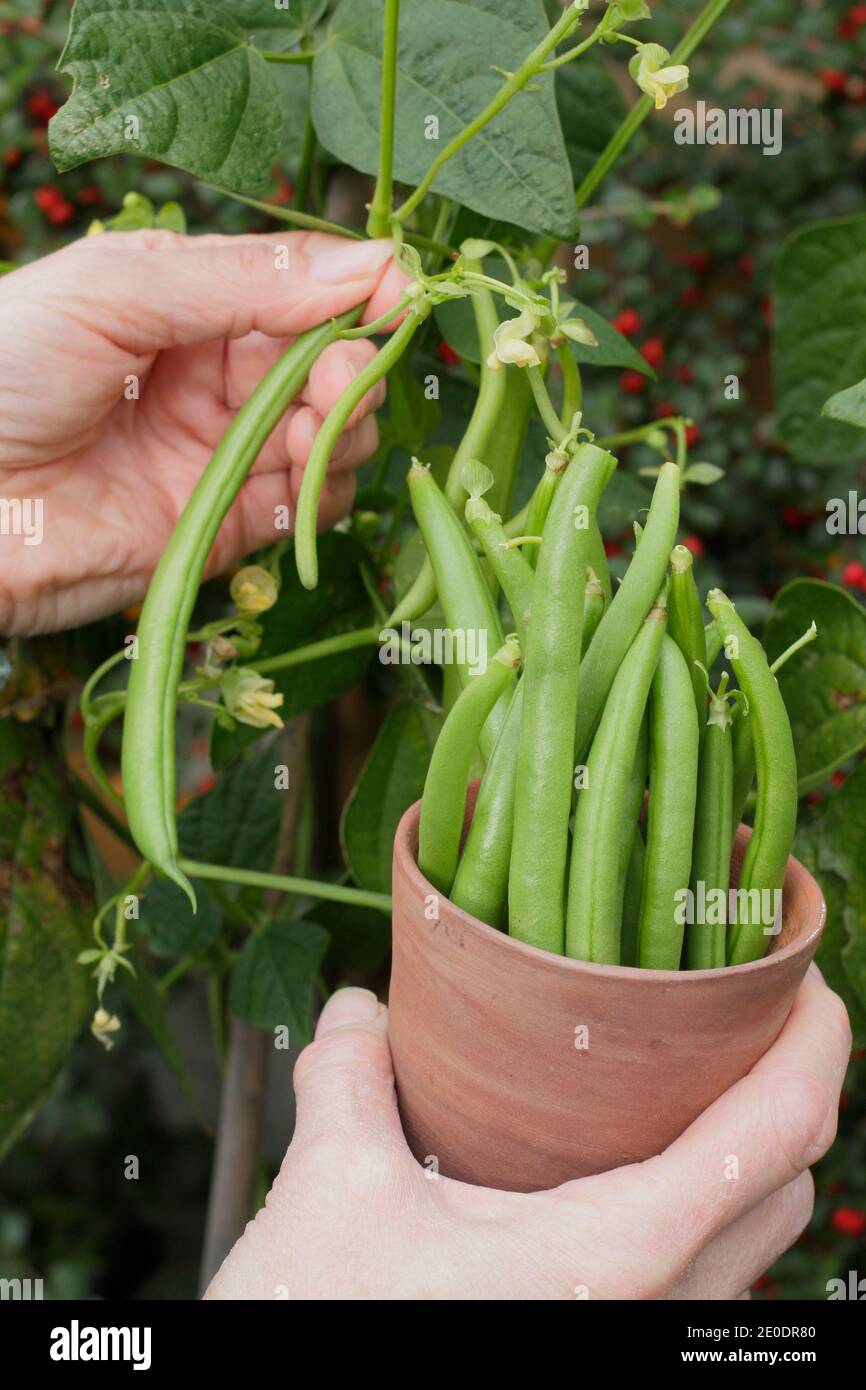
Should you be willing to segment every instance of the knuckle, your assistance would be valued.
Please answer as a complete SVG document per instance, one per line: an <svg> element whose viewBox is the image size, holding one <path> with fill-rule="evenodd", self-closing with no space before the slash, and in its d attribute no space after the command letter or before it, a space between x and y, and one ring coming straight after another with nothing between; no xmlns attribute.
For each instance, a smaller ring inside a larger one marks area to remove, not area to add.
<svg viewBox="0 0 866 1390"><path fill-rule="evenodd" d="M188 239L179 233L167 230L155 229L142 229L124 234L127 239L127 245L130 249L151 253L165 253L171 251L184 250L188 248ZM102 238L97 237L84 239L99 242ZM116 237L117 233L111 233L112 237Z"/></svg>
<svg viewBox="0 0 866 1390"><path fill-rule="evenodd" d="M791 1071L781 1076L775 1075L766 1092L765 1108L779 1149L795 1174L801 1173L826 1152L835 1134L836 1112L830 1101L827 1088L810 1073L805 1071Z"/></svg>

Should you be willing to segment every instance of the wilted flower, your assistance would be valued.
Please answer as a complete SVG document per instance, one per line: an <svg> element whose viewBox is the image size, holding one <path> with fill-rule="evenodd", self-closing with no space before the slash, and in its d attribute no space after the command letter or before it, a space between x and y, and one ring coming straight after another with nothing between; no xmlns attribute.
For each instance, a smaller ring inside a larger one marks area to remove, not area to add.
<svg viewBox="0 0 866 1390"><path fill-rule="evenodd" d="M108 1050L112 1050L114 1043L111 1034L116 1033L122 1027L119 1018L115 1015L110 1015L104 1008L99 1007L95 1012L92 1020L90 1030L95 1039Z"/></svg>
<svg viewBox="0 0 866 1390"><path fill-rule="evenodd" d="M653 98L656 109L664 108L669 98L687 88L689 79L689 67L683 64L667 65L671 56L668 50L658 44L648 43L640 46L629 63L629 72L643 92Z"/></svg>
<svg viewBox="0 0 866 1390"><path fill-rule="evenodd" d="M494 350L489 357L487 365L494 369L509 365L515 365L519 367L541 366L541 359L536 348L530 340L539 327L539 320L527 310L523 310L518 318L501 323L494 332Z"/></svg>
<svg viewBox="0 0 866 1390"><path fill-rule="evenodd" d="M281 693L275 693L273 681L261 676L251 668L233 668L224 675L220 687L223 702L230 715L242 723L259 728L271 727L282 728L284 723L275 712L282 704L284 698Z"/></svg>
<svg viewBox="0 0 866 1390"><path fill-rule="evenodd" d="M243 567L232 579L230 590L232 599L241 614L254 615L267 611L276 603L278 596L278 586L272 574L262 566L252 565Z"/></svg>

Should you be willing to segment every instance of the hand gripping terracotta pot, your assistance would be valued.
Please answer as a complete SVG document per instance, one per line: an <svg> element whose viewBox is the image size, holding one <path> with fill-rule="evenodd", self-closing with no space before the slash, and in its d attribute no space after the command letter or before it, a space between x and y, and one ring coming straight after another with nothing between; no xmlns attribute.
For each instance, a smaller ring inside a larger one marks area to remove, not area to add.
<svg viewBox="0 0 866 1390"><path fill-rule="evenodd" d="M783 893L783 925L764 960L723 970L669 972L597 965L561 958L516 941L478 921L436 893L417 867L419 803L404 815L396 835L393 874L393 962L390 993L390 1035L402 1121L410 1147L421 1163L435 1159L441 1174L492 1187L526 1192L657 1155L721 1094L750 1070L778 1036L818 942L827 911L818 885L802 865L790 858ZM734 851L733 883L751 831L741 826Z"/></svg>

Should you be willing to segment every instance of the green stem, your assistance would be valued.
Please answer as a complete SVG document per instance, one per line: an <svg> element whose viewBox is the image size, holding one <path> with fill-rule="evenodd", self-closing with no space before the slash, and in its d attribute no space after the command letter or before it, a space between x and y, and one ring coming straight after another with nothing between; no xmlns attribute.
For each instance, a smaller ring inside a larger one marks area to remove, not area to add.
<svg viewBox="0 0 866 1390"><path fill-rule="evenodd" d="M316 144L316 135L312 117L312 67L308 71L308 89L304 131L299 166L292 203L292 210L302 212L306 206L309 190L312 165Z"/></svg>
<svg viewBox="0 0 866 1390"><path fill-rule="evenodd" d="M279 64L312 64L316 54L312 50L279 52L264 50L258 50L260 56L268 62Z"/></svg>
<svg viewBox="0 0 866 1390"><path fill-rule="evenodd" d="M582 386L580 370L573 354L567 345L562 345L555 350L563 377L564 392L560 422L563 429L567 431L571 428L574 417L581 408L582 400Z"/></svg>
<svg viewBox="0 0 866 1390"><path fill-rule="evenodd" d="M389 895L318 881L238 868L204 864L189 859L180 859L179 865L183 872L194 877L227 882L317 898L355 906L368 907L390 914L392 901Z"/></svg>
<svg viewBox="0 0 866 1390"><path fill-rule="evenodd" d="M644 440L654 431L660 429L668 429L676 430L677 425L685 425L684 417L666 417L639 427L614 435L594 440L599 447L610 449L627 444Z"/></svg>
<svg viewBox="0 0 866 1390"><path fill-rule="evenodd" d="M380 121L380 139L378 177L367 223L367 232L370 237L384 237L389 235L393 201L393 166L397 56L399 28L400 0L386 0L385 6Z"/></svg>
<svg viewBox="0 0 866 1390"><path fill-rule="evenodd" d="M526 368L528 377L539 413L546 428L555 445L560 444L566 433L548 393L541 368L531 366Z"/></svg>
<svg viewBox="0 0 866 1390"><path fill-rule="evenodd" d="M406 293L398 303L389 309L373 322L360 327L341 331L337 336L342 340L354 340L371 337L380 332L397 317L408 310L418 297L417 293Z"/></svg>
<svg viewBox="0 0 866 1390"><path fill-rule="evenodd" d="M371 627L342 634L260 661L253 658L249 663L258 673L263 675L352 650L359 647L379 645L380 627Z"/></svg>
<svg viewBox="0 0 866 1390"><path fill-rule="evenodd" d="M527 85L551 52L570 34L580 21L582 15L571 4L557 23L522 63L516 72L509 77L499 92L477 117L455 136L431 164L426 175L415 191L395 214L395 220L403 224L424 199L441 169L477 134L502 111L515 95Z"/></svg>

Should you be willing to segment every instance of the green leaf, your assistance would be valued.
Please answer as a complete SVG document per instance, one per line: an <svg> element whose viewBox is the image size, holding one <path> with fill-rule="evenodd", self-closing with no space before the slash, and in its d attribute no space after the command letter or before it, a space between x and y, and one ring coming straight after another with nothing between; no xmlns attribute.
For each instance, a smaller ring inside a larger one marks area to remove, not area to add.
<svg viewBox="0 0 866 1390"><path fill-rule="evenodd" d="M822 417L822 407L829 398L866 374L866 214L815 223L794 234L785 244L776 269L774 288L774 382L781 437L796 461L810 466L844 464L862 452L862 439L852 425Z"/></svg>
<svg viewBox="0 0 866 1390"><path fill-rule="evenodd" d="M688 466L683 475L683 482L705 486L710 486L725 477L724 470L709 462L697 462Z"/></svg>
<svg viewBox="0 0 866 1390"><path fill-rule="evenodd" d="M797 854L818 879L828 905L828 917L817 959L830 985L839 992L849 1009L857 1047L866 1043L866 764L862 763L840 789L832 793L824 820L801 832L797 842Z"/></svg>
<svg viewBox="0 0 866 1390"><path fill-rule="evenodd" d="M147 0L146 4L131 6L128 0L77 0L71 20L69 37L58 66L74 76L73 94L49 124L49 139L54 164L62 172L93 159L121 153L144 155L176 166L222 187L253 194L267 191L273 184L271 168L278 156L283 132L282 110L269 64L247 40L247 32L228 7L205 0ZM278 11L270 10L274 28Z"/></svg>
<svg viewBox="0 0 866 1390"><path fill-rule="evenodd" d="M421 795L435 738L437 720L414 701L405 701L396 705L385 721L344 809L341 830L344 857L359 888L390 892L393 845L396 828L403 814Z"/></svg>
<svg viewBox="0 0 866 1390"><path fill-rule="evenodd" d="M580 183L595 163L626 114L627 106L620 92L602 61L591 52L556 71L557 101L570 165L575 182Z"/></svg>
<svg viewBox="0 0 866 1390"><path fill-rule="evenodd" d="M821 412L823 416L862 428L866 428L866 378L830 397L825 403Z"/></svg>
<svg viewBox="0 0 866 1390"><path fill-rule="evenodd" d="M203 1125L204 1121L196 1093L188 1072L175 1034L170 1022L167 998L160 989L140 942L136 940L133 950L128 958L134 967L134 973L120 970L118 978L130 1006L153 1040L182 1093Z"/></svg>
<svg viewBox="0 0 866 1390"><path fill-rule="evenodd" d="M792 657L779 672L778 679L794 732L801 795L821 783L838 767L866 746L866 612L846 591L822 581L798 579L784 587L773 599L763 639L769 658L773 661L803 634L814 619L818 629L817 638Z"/></svg>
<svg viewBox="0 0 866 1390"><path fill-rule="evenodd" d="M400 182L414 186L421 181L436 155L482 111L503 85L496 68L514 71L549 29L539 0L403 0L397 70L395 176ZM520 92L489 125L445 165L433 188L476 211L532 230L570 236L577 228L573 184L557 109L552 74L535 79L536 92ZM381 0L342 0L318 49L314 65L313 116L319 139L338 159L369 174L377 171L379 152L378 119L381 81L382 11ZM430 117L439 121L438 139L429 139Z"/></svg>
<svg viewBox="0 0 866 1390"><path fill-rule="evenodd" d="M262 616L263 637L254 662L288 652L323 639L371 625L374 613L359 570L367 554L355 539L338 532L331 532L318 538L320 581L314 592L304 589L299 580L292 550L281 558L281 589L276 605ZM277 713L285 720L337 698L357 683L370 662L373 648L365 647L269 674L285 701ZM240 725L232 732L215 727L211 739L211 756L214 768L221 768L262 737L264 731Z"/></svg>
<svg viewBox="0 0 866 1390"><path fill-rule="evenodd" d="M0 886L0 1157L16 1142L45 1098L94 1000L93 983L76 958L91 942L92 906L86 886L69 872L67 853L74 803L62 771L35 729L8 719L0 721Z"/></svg>
<svg viewBox="0 0 866 1390"><path fill-rule="evenodd" d="M197 912L193 913L187 895L167 879L156 879L148 885L141 899L139 926L155 955L184 956L204 951L216 938L220 931L221 917L219 909L203 883L194 880L197 902ZM205 855L184 846L182 852L203 862Z"/></svg>
<svg viewBox="0 0 866 1390"><path fill-rule="evenodd" d="M649 507L652 493L632 474L615 472L604 490L598 509L598 522L603 532L609 535L616 535L624 531Z"/></svg>
<svg viewBox="0 0 866 1390"><path fill-rule="evenodd" d="M328 933L313 922L303 919L290 921L276 920L247 939L239 955L232 977L229 995L229 1007L238 1017L267 1030L286 1026L293 1045L303 1046L310 1039L312 1028L312 1003L314 982L328 948Z"/></svg>
<svg viewBox="0 0 866 1390"><path fill-rule="evenodd" d="M178 831L181 855L197 861L269 872L273 865L282 810L282 798L290 793L275 786L276 769L280 762L280 743L272 739L264 745L220 775L212 789L191 802L179 818ZM164 928L165 935L170 939L170 929ZM206 912L203 901L198 909Z"/></svg>
<svg viewBox="0 0 866 1390"><path fill-rule="evenodd" d="M328 932L330 939L325 965L342 972L361 972L367 975L379 968L387 959L391 944L391 924L389 916L373 909L320 901L310 908L309 917Z"/></svg>

